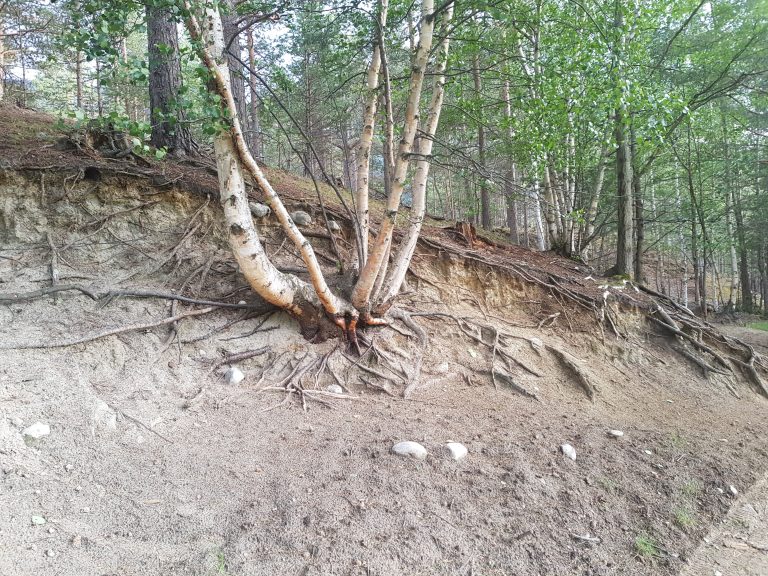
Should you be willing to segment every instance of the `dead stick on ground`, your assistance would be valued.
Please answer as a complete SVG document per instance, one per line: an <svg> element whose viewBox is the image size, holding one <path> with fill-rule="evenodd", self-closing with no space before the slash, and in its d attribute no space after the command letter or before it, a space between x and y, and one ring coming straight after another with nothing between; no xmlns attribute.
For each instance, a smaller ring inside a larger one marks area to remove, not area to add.
<svg viewBox="0 0 768 576"><path fill-rule="evenodd" d="M58 267L58 250L53 241L50 232L46 232L47 241L51 250L51 261L50 265L51 281L51 288L56 287L59 283L60 277ZM54 302L58 302L58 297L54 291Z"/></svg>
<svg viewBox="0 0 768 576"><path fill-rule="evenodd" d="M131 420L140 425L149 431L155 434L162 439L169 443L173 444L174 442L170 439L159 432L139 419L123 411L118 409L117 411L123 416Z"/></svg>
<svg viewBox="0 0 768 576"><path fill-rule="evenodd" d="M176 316L170 317L157 322L143 324L131 325L113 329L93 335L67 341L44 344L35 344L16 346L6 346L0 347L0 349L47 349L65 347L91 342L105 337L135 331L147 330L153 328L173 323L185 318L203 315L216 310L216 307L209 307L203 309L185 312Z"/></svg>
<svg viewBox="0 0 768 576"><path fill-rule="evenodd" d="M215 363L208 372L213 371L225 364L229 364L247 359L269 352L270 348L267 346L256 349L228 355L223 359Z"/></svg>

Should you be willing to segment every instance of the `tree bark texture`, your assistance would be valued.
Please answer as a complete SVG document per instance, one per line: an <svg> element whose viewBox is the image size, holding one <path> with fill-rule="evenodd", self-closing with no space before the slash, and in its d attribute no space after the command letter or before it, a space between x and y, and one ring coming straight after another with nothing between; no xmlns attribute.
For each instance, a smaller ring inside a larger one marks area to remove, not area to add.
<svg viewBox="0 0 768 576"><path fill-rule="evenodd" d="M155 7L148 5L146 9L149 64L149 86L150 116L152 125L150 142L156 149L165 148L169 154L180 155L193 154L197 151L185 119L184 110L174 104L182 85L177 30L172 14L169 9Z"/></svg>

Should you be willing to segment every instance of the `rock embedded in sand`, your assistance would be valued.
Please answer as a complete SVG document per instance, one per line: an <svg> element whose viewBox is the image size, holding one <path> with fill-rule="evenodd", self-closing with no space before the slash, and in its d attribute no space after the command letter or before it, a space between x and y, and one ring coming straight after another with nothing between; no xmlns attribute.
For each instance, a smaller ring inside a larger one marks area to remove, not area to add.
<svg viewBox="0 0 768 576"><path fill-rule="evenodd" d="M738 491L733 485L729 485L729 490L731 494L735 497L738 496L739 492Z"/></svg>
<svg viewBox="0 0 768 576"><path fill-rule="evenodd" d="M574 461L576 460L576 450L572 445L568 444L564 444L561 446L561 450L564 455Z"/></svg>
<svg viewBox="0 0 768 576"><path fill-rule="evenodd" d="M343 388L340 385L336 384L331 384L327 386L326 390L331 393L338 394L343 394L344 392Z"/></svg>
<svg viewBox="0 0 768 576"><path fill-rule="evenodd" d="M240 383L245 377L244 373L238 368L232 365L227 371L224 376L226 383L232 385L236 385Z"/></svg>
<svg viewBox="0 0 768 576"><path fill-rule="evenodd" d="M294 223L298 226L306 226L312 223L312 217L306 211L298 210L291 213L290 216Z"/></svg>
<svg viewBox="0 0 768 576"><path fill-rule="evenodd" d="M609 436L615 438L619 438L624 436L624 432L620 430L609 430L608 433Z"/></svg>
<svg viewBox="0 0 768 576"><path fill-rule="evenodd" d="M31 523L34 525L42 525L46 524L47 520L42 516L38 515L32 515L31 518Z"/></svg>
<svg viewBox="0 0 768 576"><path fill-rule="evenodd" d="M23 430L22 435L26 444L29 445L34 445L42 439L50 434L50 426L47 424L38 422Z"/></svg>
<svg viewBox="0 0 768 576"><path fill-rule="evenodd" d="M467 448L463 444L455 442L450 442L446 444L446 448L454 461L459 461L466 457L468 453Z"/></svg>
<svg viewBox="0 0 768 576"><path fill-rule="evenodd" d="M425 447L416 442L410 441L404 441L395 444L392 448L392 452L401 456L409 456L420 460L425 459L428 453Z"/></svg>
<svg viewBox="0 0 768 576"><path fill-rule="evenodd" d="M95 434L97 429L115 430L117 427L117 416L115 411L105 402L99 399L95 404L92 413L92 434Z"/></svg>
<svg viewBox="0 0 768 576"><path fill-rule="evenodd" d="M249 202L249 208L253 217L258 219L263 218L267 216L271 213L271 209L266 205L262 203L254 202Z"/></svg>
<svg viewBox="0 0 768 576"><path fill-rule="evenodd" d="M341 230L341 226L337 222L333 220L329 220L327 223L328 227L329 230L333 232L337 232Z"/></svg>

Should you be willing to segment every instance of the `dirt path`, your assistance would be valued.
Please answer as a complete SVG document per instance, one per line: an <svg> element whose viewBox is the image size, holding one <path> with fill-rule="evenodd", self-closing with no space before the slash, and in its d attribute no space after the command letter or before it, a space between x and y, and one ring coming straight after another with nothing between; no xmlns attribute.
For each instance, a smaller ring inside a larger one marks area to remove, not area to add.
<svg viewBox="0 0 768 576"><path fill-rule="evenodd" d="M689 565L681 572L681 576L699 576L707 574L720 574L730 576L763 576L768 573L768 474L761 479L752 488L740 497L720 524L713 527L693 556ZM725 332L749 342L755 347L768 349L768 332L735 326L722 326Z"/></svg>
<svg viewBox="0 0 768 576"><path fill-rule="evenodd" d="M736 502L720 525L716 526L705 538L703 543L694 554L689 565L681 572L681 576L700 576L720 573L724 576L763 576L768 574L768 474L757 483Z"/></svg>

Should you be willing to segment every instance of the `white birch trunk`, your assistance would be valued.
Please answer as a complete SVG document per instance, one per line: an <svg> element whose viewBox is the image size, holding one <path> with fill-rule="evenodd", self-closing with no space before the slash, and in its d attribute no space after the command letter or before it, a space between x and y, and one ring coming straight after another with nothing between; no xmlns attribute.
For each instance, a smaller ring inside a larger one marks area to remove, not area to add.
<svg viewBox="0 0 768 576"><path fill-rule="evenodd" d="M409 92L405 112L403 131L395 160L395 168L385 213L375 242L352 293L351 300L354 307L363 312L364 318L369 315L371 293L377 276L390 246L409 164L419 117L419 104L425 71L432 44L434 25L434 0L422 0L422 18L420 34L412 65Z"/></svg>
<svg viewBox="0 0 768 576"><path fill-rule="evenodd" d="M449 44L448 28L453 12L453 6L449 6L443 13L440 28L443 38L436 57L433 89L427 122L423 130L425 135L419 141L419 157L412 183L413 201L409 228L402 241L396 254L390 272L383 283L383 292L378 298L377 312L387 308L398 293L404 281L417 244L426 211L426 194L433 140L439 121L444 97L445 73L448 58Z"/></svg>
<svg viewBox="0 0 768 576"><path fill-rule="evenodd" d="M204 27L200 26L188 2L184 3L189 12L188 29L193 40L201 41L200 56L211 74L217 91L232 118L229 132L219 132L214 141L220 186L221 203L228 229L230 245L245 277L256 292L266 300L300 317L307 315L308 311L322 306L340 327L346 328L345 313L354 320L357 314L351 306L332 294L325 280L312 247L290 218L284 205L252 157L244 140L231 90L221 17L217 9L206 9ZM247 169L266 196L266 200L277 217L285 233L293 242L301 254L312 281L312 286L296 277L279 272L269 260L262 248L250 214L242 173L243 166Z"/></svg>
<svg viewBox="0 0 768 576"><path fill-rule="evenodd" d="M363 113L363 127L358 147L356 172L355 195L360 245L358 249L359 267L363 268L368 257L369 215L369 191L370 159L377 107L379 80L379 75L382 57L383 30L386 23L388 4L388 0L381 0L377 28L374 33L374 45L372 58L368 68L367 79L367 90L365 106Z"/></svg>

